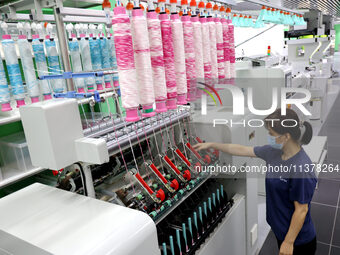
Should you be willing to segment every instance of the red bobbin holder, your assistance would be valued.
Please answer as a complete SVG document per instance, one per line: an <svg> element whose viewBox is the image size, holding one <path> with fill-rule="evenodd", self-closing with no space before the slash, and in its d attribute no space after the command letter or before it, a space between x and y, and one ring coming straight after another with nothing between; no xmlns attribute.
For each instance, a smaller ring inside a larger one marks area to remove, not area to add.
<svg viewBox="0 0 340 255"><path fill-rule="evenodd" d="M170 187L171 187L176 190L180 189L179 188L179 184L177 180L175 179L174 178L171 182Z"/></svg>

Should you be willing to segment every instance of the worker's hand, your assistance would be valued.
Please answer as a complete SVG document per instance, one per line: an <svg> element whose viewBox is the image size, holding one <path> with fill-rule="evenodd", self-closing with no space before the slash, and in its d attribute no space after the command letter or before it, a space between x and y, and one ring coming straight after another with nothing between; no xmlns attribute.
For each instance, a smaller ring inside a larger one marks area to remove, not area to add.
<svg viewBox="0 0 340 255"><path fill-rule="evenodd" d="M211 148L212 143L197 143L199 144L195 144L193 147L194 149L198 151L202 150L206 150L210 148Z"/></svg>
<svg viewBox="0 0 340 255"><path fill-rule="evenodd" d="M285 241L281 244L281 246L280 250L279 255L293 255L293 244L291 243L289 243Z"/></svg>

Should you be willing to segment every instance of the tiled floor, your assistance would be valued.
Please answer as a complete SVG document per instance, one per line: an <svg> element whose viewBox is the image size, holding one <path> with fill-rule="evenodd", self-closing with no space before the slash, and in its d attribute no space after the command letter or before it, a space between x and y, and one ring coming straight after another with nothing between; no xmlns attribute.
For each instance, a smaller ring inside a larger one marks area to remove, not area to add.
<svg viewBox="0 0 340 255"><path fill-rule="evenodd" d="M318 188L315 192L311 206L311 212L314 224L316 229L318 242L317 247L317 255L340 255L340 169L339 172L327 173L320 173L318 182L319 182ZM339 169L340 167L340 95L335 102L333 107L326 120L319 134L328 137L328 150L327 159L325 163L330 164L339 164ZM270 232L260 252L260 255L269 255L278 254L278 250L276 240L274 234Z"/></svg>

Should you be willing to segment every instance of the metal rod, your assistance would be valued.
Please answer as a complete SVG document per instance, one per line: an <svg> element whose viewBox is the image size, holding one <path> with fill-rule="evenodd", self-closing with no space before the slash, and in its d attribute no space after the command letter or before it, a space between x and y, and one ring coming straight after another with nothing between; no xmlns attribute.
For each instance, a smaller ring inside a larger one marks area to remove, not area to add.
<svg viewBox="0 0 340 255"><path fill-rule="evenodd" d="M66 72L71 72L71 66L68 51L68 41L66 35L63 19L59 12L59 8L58 7L54 7L54 15L56 24L56 28L59 41L59 47L62 61L65 73ZM72 79L66 79L67 86L67 90L70 91L74 91L74 84Z"/></svg>
<svg viewBox="0 0 340 255"><path fill-rule="evenodd" d="M104 69L103 70L87 72L76 72L78 73L70 72L66 72L66 71L62 74L44 75L37 77L41 80L62 79L80 78L95 77L102 77L106 75L109 75L118 73L118 70Z"/></svg>
<svg viewBox="0 0 340 255"><path fill-rule="evenodd" d="M303 14L303 12L296 10L291 9L283 7L283 6L276 4L270 3L270 1L256 0L243 0L246 2L262 6L264 5L265 6L277 9L290 12L293 13L299 14Z"/></svg>
<svg viewBox="0 0 340 255"><path fill-rule="evenodd" d="M274 25L261 32L250 38L246 40L235 46L235 48L236 48L244 44L245 43L246 43L262 34L268 31L278 25L279 24L274 24Z"/></svg>
<svg viewBox="0 0 340 255"><path fill-rule="evenodd" d="M119 145L120 145L121 149L129 145L129 141L127 135L123 135L119 137L118 136L119 144L118 146L118 141L112 140L107 142L107 145L109 152L111 155L119 149ZM169 125L173 124L177 124L177 120L180 120L185 118L189 116L191 112L182 112L175 116L170 119L171 118L163 118L159 124L158 123L156 129L163 128L164 128ZM141 130L136 132L132 132L129 136L130 139L132 143L136 143L138 139L137 138L137 134L140 140L144 140L145 135L147 136L153 133L153 127L151 126L145 126L145 130Z"/></svg>
<svg viewBox="0 0 340 255"><path fill-rule="evenodd" d="M86 137L93 138L102 136L108 133L110 133L114 131L114 127L112 125L106 128L102 129L101 129L99 125L97 125L90 128L85 129L83 132ZM121 119L113 119L115 126L116 124L116 129L122 128L124 126ZM112 120L108 120L107 123L112 123Z"/></svg>
<svg viewBox="0 0 340 255"><path fill-rule="evenodd" d="M85 16L90 17L88 16L95 17L106 17L106 15L104 11L102 10L96 10L86 9L86 11L83 10L85 9L66 7L60 7L59 10L60 10L60 14L64 16L68 15L71 16ZM113 17L113 11L111 11L110 14L111 17Z"/></svg>
<svg viewBox="0 0 340 255"><path fill-rule="evenodd" d="M85 178L85 183L88 194L87 193L88 197L95 198L95 192L93 180L92 175L91 169L89 164L84 163L83 165Z"/></svg>
<svg viewBox="0 0 340 255"><path fill-rule="evenodd" d="M55 20L55 16L53 15L49 15L45 14L40 17L35 19L31 14L17 14L14 16L10 16L6 12L4 20L9 21L21 21L25 20L30 21L36 20L34 21L39 21L54 22ZM63 17L63 20L66 24L67 22L76 23L106 23L107 19L103 17L104 18L98 17L78 16L70 16L68 15Z"/></svg>

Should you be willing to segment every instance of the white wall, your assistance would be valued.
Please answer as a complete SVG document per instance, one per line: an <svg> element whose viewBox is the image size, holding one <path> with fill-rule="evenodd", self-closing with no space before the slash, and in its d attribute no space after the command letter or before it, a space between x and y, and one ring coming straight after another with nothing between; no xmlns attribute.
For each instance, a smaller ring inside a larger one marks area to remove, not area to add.
<svg viewBox="0 0 340 255"><path fill-rule="evenodd" d="M278 55L282 55L283 51L284 43L284 25L277 25L271 29L255 38L244 44L236 48L236 57L241 57L244 51L244 56L263 55L267 54L267 49L270 44L271 50L273 54ZM244 41L265 30L274 24L268 24L263 28L258 29L252 28L235 27L235 46Z"/></svg>

